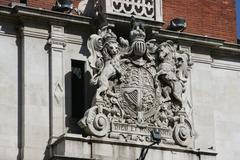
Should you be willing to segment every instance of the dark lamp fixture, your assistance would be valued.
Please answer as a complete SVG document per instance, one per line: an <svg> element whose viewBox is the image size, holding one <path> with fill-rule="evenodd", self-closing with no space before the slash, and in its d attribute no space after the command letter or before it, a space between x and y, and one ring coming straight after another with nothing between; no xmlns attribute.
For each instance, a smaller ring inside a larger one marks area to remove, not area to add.
<svg viewBox="0 0 240 160"><path fill-rule="evenodd" d="M151 138L153 142L153 143L143 148L142 148L139 158L136 160L144 160L148 152L149 148L150 147L156 144L159 144L161 141L161 136L160 131L159 129L155 129L150 132Z"/></svg>
<svg viewBox="0 0 240 160"><path fill-rule="evenodd" d="M55 5L52 9L52 10L60 12L71 12L73 8L73 5L72 0L56 0L56 4Z"/></svg>
<svg viewBox="0 0 240 160"><path fill-rule="evenodd" d="M158 144L160 143L161 139L160 130L159 129L155 129L151 131L151 137L154 142Z"/></svg>
<svg viewBox="0 0 240 160"><path fill-rule="evenodd" d="M186 21L184 20L186 19L180 18L174 18L176 19L172 19L170 22L169 27L168 25L167 30L176 31L182 32L186 29L187 25Z"/></svg>

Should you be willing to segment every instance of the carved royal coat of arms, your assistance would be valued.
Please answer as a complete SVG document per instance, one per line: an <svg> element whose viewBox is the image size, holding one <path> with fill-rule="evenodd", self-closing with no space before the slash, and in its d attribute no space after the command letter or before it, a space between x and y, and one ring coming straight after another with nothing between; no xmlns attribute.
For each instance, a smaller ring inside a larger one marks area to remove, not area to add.
<svg viewBox="0 0 240 160"><path fill-rule="evenodd" d="M117 139L127 141L151 142L150 131L154 129L159 129L164 143L171 144L177 144L183 146L188 146L192 138L192 127L183 102L183 95L186 89L187 78L192 64L189 52L177 50L173 42L169 40L158 44L154 39L145 42L146 35L143 25L132 21L132 28L130 32L130 41L120 37L119 40L115 34L106 26L100 29L98 33L90 36L87 45L91 54L88 60L90 66L93 70L91 82L98 86L92 105L86 112L84 116L79 122L79 124L86 134L98 137L106 137L112 139Z"/></svg>

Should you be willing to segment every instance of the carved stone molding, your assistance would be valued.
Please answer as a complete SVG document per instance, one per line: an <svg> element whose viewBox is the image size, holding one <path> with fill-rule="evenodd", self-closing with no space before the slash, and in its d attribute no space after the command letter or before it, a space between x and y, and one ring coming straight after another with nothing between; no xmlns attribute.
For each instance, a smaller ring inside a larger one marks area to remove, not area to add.
<svg viewBox="0 0 240 160"><path fill-rule="evenodd" d="M103 137L111 139L117 139L120 141L132 141L142 143L146 143L151 142L150 131L155 129L159 129L162 137L162 143L174 145L179 145L185 147L190 145L192 140L193 134L190 118L185 109L187 105L183 96L186 91L188 75L193 64L191 57L190 48L185 46L179 46L170 40L160 43L153 39L146 41L146 35L143 24L136 22L133 18L132 23L132 28L130 32L130 41L120 37L117 42L117 36L111 29L106 26L100 29L97 34L91 35L87 43L88 48L91 55L88 58L89 66L93 69L91 83L98 86L92 105L86 112L83 118L79 122L80 127L84 130L85 134L99 137Z"/></svg>
<svg viewBox="0 0 240 160"><path fill-rule="evenodd" d="M211 64L213 60L211 56L210 55L200 54L192 54L192 58L193 62L200 63Z"/></svg>
<svg viewBox="0 0 240 160"><path fill-rule="evenodd" d="M214 68L225 69L227 70L240 71L240 66L238 62L230 61L215 59L214 58L212 64L211 62L211 67Z"/></svg>
<svg viewBox="0 0 240 160"><path fill-rule="evenodd" d="M51 30L50 39L48 41L49 45L50 43L52 48L61 49L65 49L63 48L67 45L66 44L64 37L64 28L63 26L51 25Z"/></svg>

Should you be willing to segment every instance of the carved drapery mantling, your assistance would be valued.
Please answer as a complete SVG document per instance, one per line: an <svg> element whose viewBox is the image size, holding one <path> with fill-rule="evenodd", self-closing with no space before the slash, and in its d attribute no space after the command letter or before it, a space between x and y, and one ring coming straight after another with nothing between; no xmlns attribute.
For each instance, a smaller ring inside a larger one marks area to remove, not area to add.
<svg viewBox="0 0 240 160"><path fill-rule="evenodd" d="M187 147L192 139L192 126L188 116L185 110L185 104L183 100L183 95L186 90L186 86L188 75L192 65L190 52L186 50L177 50L174 43L168 40L162 43L158 43L153 39L145 42L146 35L143 24L137 23L133 20L132 23L132 28L130 32L130 41L120 37L118 42L116 34L106 26L99 30L98 34L91 35L87 44L91 54L88 60L90 66L93 70L92 77L92 83L98 86L91 108L87 110L84 117L79 121L79 125L84 129L85 134L100 137L104 137L126 141L151 142L150 131L156 128L160 129L163 143L172 144L176 144Z"/></svg>

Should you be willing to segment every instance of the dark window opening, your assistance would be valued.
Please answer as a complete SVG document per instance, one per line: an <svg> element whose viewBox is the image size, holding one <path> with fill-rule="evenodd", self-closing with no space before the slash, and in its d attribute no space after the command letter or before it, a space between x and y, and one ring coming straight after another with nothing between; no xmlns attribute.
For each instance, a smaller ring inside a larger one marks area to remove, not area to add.
<svg viewBox="0 0 240 160"><path fill-rule="evenodd" d="M20 0L20 3L22 3L26 4L27 2L27 0Z"/></svg>
<svg viewBox="0 0 240 160"><path fill-rule="evenodd" d="M85 99L84 88L84 62L82 61L72 60L72 73L71 80L72 104L72 118L76 118L79 119L83 117L85 111L84 106Z"/></svg>

